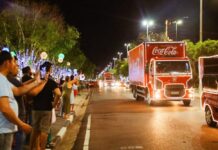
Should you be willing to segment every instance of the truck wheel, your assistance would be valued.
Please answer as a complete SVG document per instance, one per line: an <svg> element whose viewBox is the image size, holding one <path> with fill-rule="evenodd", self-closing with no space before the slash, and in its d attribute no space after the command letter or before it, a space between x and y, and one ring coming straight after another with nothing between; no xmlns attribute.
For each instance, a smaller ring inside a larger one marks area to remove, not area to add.
<svg viewBox="0 0 218 150"><path fill-rule="evenodd" d="M146 94L147 92L145 99L147 104L150 105L152 104L151 97L150 98L150 94L147 90Z"/></svg>
<svg viewBox="0 0 218 150"><path fill-rule="evenodd" d="M217 123L218 122L213 121L212 115L211 111L208 106L205 108L205 119L207 123L207 125L212 127L216 127Z"/></svg>
<svg viewBox="0 0 218 150"><path fill-rule="evenodd" d="M191 100L183 100L183 104L186 106L189 106L191 102Z"/></svg>
<svg viewBox="0 0 218 150"><path fill-rule="evenodd" d="M137 96L137 93L135 89L133 89L133 96L136 100Z"/></svg>

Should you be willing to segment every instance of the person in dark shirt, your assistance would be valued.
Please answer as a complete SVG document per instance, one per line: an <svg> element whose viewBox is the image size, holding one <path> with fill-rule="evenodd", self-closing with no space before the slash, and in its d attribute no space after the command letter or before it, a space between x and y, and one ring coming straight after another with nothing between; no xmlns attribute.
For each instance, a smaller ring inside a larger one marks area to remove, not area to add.
<svg viewBox="0 0 218 150"><path fill-rule="evenodd" d="M46 84L40 93L34 96L33 101L33 109L32 113L33 123L33 131L31 137L30 145L30 149L34 149L34 148L43 150L45 149L48 135L51 125L52 110L57 104L61 96L61 93L57 83L54 81L50 75L52 67L51 63L46 61L40 66L40 70L41 70L45 69L47 77L48 76L49 76Z"/></svg>

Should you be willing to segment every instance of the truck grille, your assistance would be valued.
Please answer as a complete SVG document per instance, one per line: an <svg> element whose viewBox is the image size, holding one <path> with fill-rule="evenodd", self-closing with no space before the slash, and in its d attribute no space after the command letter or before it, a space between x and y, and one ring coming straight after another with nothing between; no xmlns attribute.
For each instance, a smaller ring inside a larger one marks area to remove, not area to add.
<svg viewBox="0 0 218 150"><path fill-rule="evenodd" d="M166 96L169 97L182 97L185 93L185 89L183 85L166 85L165 92Z"/></svg>

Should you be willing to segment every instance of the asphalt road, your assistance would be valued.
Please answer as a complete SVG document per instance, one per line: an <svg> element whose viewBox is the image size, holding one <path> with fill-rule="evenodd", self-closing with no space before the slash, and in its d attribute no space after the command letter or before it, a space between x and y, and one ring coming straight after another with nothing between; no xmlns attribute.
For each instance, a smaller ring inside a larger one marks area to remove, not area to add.
<svg viewBox="0 0 218 150"><path fill-rule="evenodd" d="M207 126L204 117L204 112L200 109L199 98L195 96L195 100L192 102L190 107L185 107L182 102L171 102L159 103L153 106L149 106L143 101L136 101L133 99L130 91L124 88L119 88L111 87L109 88L105 88L95 89L95 90L92 96L80 129L80 132L74 145L73 150L83 150L87 149L92 150L204 150L202 149L211 150L218 150L218 128L212 128Z"/></svg>

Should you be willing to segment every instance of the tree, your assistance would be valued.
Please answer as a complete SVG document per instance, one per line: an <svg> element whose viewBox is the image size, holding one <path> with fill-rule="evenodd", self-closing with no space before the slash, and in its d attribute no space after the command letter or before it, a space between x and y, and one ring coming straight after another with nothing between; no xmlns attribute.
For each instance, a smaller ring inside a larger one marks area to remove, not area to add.
<svg viewBox="0 0 218 150"><path fill-rule="evenodd" d="M216 40L207 40L203 42L199 42L195 44L192 42L188 40L186 40L187 44L187 54L191 61L192 68L193 74L193 81L196 87L197 84L198 86L198 67L197 69L198 63L198 58L201 56L209 56L213 55L218 54L218 50L217 52L218 46L218 41Z"/></svg>
<svg viewBox="0 0 218 150"><path fill-rule="evenodd" d="M88 78L94 78L96 66L88 59L86 59L82 67L81 68L82 72L87 75L85 76Z"/></svg>
<svg viewBox="0 0 218 150"><path fill-rule="evenodd" d="M0 29L1 34L0 39L0 44L9 46L13 50L19 50L24 53L28 48L30 51L34 50L38 57L42 51L47 52L50 60L57 60L58 54L63 52L65 55L65 61L69 61L75 68L81 68L86 58L82 51L80 50L79 45L79 40L80 34L75 27L66 25L62 17L57 8L44 3L42 4L32 2L25 0L20 0L15 3L9 7L5 8L0 14L0 22L1 20Z"/></svg>

